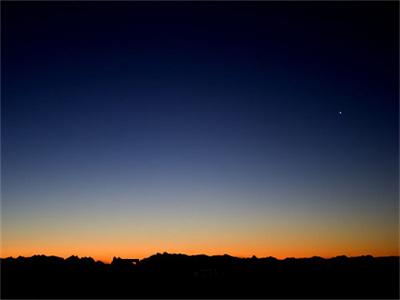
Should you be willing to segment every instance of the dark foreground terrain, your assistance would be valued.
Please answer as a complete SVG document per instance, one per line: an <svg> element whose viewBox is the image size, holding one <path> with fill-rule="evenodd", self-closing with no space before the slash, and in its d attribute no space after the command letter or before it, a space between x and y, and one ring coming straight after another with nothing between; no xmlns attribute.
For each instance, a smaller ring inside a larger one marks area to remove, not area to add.
<svg viewBox="0 0 400 300"><path fill-rule="evenodd" d="M1 298L394 298L399 299L399 257L376 257L366 256L349 258L343 257L324 259L317 257L306 259L292 259L278 260L274 258L252 258L244 259L227 256L209 256L201 255L193 256L169 254L158 254L138 262L116 259L110 264L97 263L91 258L80 258L73 256L65 260L58 257L35 256L28 258L9 258L1 260Z"/></svg>

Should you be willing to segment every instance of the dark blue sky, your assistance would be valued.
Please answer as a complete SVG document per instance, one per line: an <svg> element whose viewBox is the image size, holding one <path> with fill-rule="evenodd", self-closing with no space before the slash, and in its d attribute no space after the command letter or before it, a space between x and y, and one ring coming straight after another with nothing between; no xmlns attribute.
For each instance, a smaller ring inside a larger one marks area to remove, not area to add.
<svg viewBox="0 0 400 300"><path fill-rule="evenodd" d="M30 236L41 236L40 241L30 237L26 251L61 251L61 244L53 238L81 228L71 227L74 220L90 234L113 226L115 219L127 218L123 233L129 234L131 229L140 227L145 237L150 226L162 242L164 227L181 233L181 226L171 221L199 216L191 225L194 233L204 227L204 220L215 220L213 230L227 234L238 219L265 244L279 244L279 240L265 236L279 236L279 227L264 220L288 220L285 224L287 240L300 238L299 225L306 232L319 226L327 230L314 238L324 240L321 253L347 252L392 253L398 246L398 45L398 3L356 2L351 3L329 2L176 3L104 2L9 2L2 4L2 202L5 253L17 253L18 245L27 239L26 227L34 228ZM158 247L180 251L212 251L178 243L172 245L160 243ZM219 246L198 238L212 249L235 253L235 246L228 242ZM343 226L353 233L333 246L328 246L330 237L344 231ZM238 254L267 253L268 247L257 245ZM129 222L131 214L138 214L144 219L133 224ZM135 250L134 240L125 248L142 253L150 250ZM357 246L348 241L362 235ZM291 253L282 246L275 253ZM37 247L43 239L48 248ZM320 254L304 250L304 255ZM231 239L242 240L239 233ZM307 225L298 220L310 220Z"/></svg>

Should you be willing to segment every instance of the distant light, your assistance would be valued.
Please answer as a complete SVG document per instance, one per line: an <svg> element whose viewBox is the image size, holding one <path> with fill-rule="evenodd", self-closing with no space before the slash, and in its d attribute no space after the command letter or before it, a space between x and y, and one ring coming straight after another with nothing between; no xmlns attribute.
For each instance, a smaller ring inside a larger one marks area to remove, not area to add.
<svg viewBox="0 0 400 300"><path fill-rule="evenodd" d="M342 111L339 111L339 115L342 115Z"/></svg>

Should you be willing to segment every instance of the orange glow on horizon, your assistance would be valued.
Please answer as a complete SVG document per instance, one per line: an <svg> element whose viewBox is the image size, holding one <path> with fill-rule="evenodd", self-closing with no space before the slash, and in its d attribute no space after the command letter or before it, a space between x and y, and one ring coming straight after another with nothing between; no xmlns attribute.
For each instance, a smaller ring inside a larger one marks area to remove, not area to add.
<svg viewBox="0 0 400 300"><path fill-rule="evenodd" d="M110 251L97 251L90 252L86 249L83 249L69 252L69 250L59 249L39 251L32 249L24 251L19 251L15 249L2 249L1 258L12 257L16 257L20 256L29 257L35 255L57 256L65 259L73 255L80 257L91 257L97 261L100 261L104 263L111 263L113 257L134 258L143 259L159 253L179 254L194 255L198 255L202 254L210 256L217 255L229 255L242 258L252 257L254 255L259 258L266 257L274 257L278 259L293 258L304 258L316 256L324 258L330 258L342 255L350 257L366 255L379 256L399 256L399 252L398 249L377 249L373 251L352 250L342 251L337 249L318 253L309 249L298 249L294 251L293 249L282 249L279 251L267 251L264 249L260 249L252 251L247 251L238 249L235 251L226 251L214 249L209 249L206 251L195 251L191 249L186 250L182 250L170 248L171 249L148 251L143 250L141 251L130 251L126 249L122 251L116 251L113 253Z"/></svg>
<svg viewBox="0 0 400 300"><path fill-rule="evenodd" d="M76 215L73 223L69 218L61 217L54 221L52 226L48 226L49 220L39 219L29 222L30 226L11 226L16 219L11 219L3 223L2 236L1 257L31 256L36 254L53 255L66 258L70 256L89 257L105 262L111 262L113 257L137 258L142 259L158 253L180 253L190 255L200 254L213 255L229 255L239 257L267 257L271 256L280 259L288 257L307 257L318 256L327 258L341 255L352 256L370 255L377 256L399 256L399 242L398 227L393 218L380 218L372 216L349 215L338 220L336 216L303 215L298 211L292 214L268 211L268 215L262 211L241 212L236 214L201 214L197 212L186 218L179 218L174 214L165 213L153 218L151 223L139 217L121 218L83 216L79 219Z"/></svg>

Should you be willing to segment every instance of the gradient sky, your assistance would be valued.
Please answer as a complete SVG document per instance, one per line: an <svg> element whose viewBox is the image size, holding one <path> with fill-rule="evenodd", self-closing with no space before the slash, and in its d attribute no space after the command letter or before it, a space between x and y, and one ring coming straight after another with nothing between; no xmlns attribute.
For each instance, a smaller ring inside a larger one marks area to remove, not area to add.
<svg viewBox="0 0 400 300"><path fill-rule="evenodd" d="M351 3L329 2L198 3L82 2L2 2L2 257L39 254L66 256L74 254L108 261L114 256L141 258L159 252L168 252L292 257L350 255L398 255L398 165L398 33L398 3L355 2Z"/></svg>

